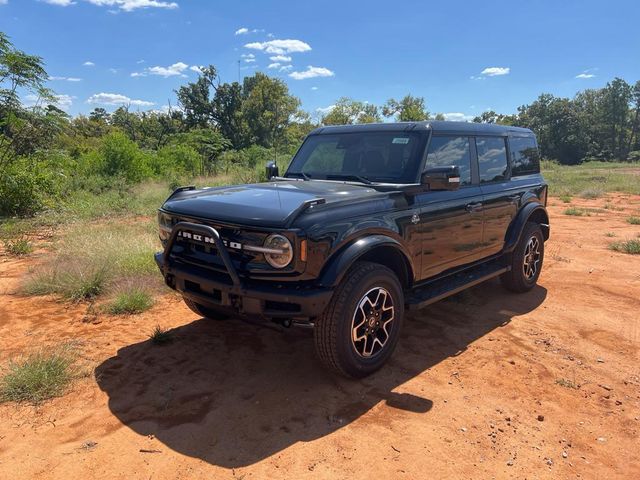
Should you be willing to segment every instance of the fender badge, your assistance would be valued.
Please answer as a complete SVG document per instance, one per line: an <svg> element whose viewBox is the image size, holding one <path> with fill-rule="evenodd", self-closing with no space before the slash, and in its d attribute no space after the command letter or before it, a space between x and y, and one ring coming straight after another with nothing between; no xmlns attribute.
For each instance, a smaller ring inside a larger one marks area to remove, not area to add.
<svg viewBox="0 0 640 480"><path fill-rule="evenodd" d="M411 219L411 221L414 225L420 222L420 218L418 214L416 213L414 213Z"/></svg>

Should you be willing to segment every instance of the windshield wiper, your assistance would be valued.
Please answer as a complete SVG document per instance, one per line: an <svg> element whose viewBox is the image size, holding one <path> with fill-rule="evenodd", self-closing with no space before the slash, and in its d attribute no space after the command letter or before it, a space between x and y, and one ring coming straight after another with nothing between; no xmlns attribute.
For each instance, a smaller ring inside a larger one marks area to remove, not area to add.
<svg viewBox="0 0 640 480"><path fill-rule="evenodd" d="M326 176L327 179L334 178L336 179L353 180L369 185L373 183L367 178L366 177L354 174L330 174Z"/></svg>
<svg viewBox="0 0 640 480"><path fill-rule="evenodd" d="M287 176L297 176L301 177L304 181L308 181L310 180L310 176L301 171L299 172L289 172L288 171Z"/></svg>

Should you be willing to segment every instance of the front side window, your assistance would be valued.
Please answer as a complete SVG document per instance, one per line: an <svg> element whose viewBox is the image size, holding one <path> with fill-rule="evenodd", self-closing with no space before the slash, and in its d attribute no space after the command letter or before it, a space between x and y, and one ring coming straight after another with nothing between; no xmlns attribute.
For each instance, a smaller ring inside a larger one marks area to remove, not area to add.
<svg viewBox="0 0 640 480"><path fill-rule="evenodd" d="M451 136L433 136L430 141L426 164L426 169L437 167L450 166L458 166L460 173L461 186L471 184L470 151L469 137Z"/></svg>
<svg viewBox="0 0 640 480"><path fill-rule="evenodd" d="M512 165L512 176L517 176L538 173L540 172L539 155L535 141L533 137L513 137L509 139Z"/></svg>
<svg viewBox="0 0 640 480"><path fill-rule="evenodd" d="M305 176L314 179L337 180L355 180L362 179L369 182L409 184L417 181L421 150L424 146L424 135L404 132L354 132L349 133L314 135L308 137L292 161L285 175L286 177Z"/></svg>
<svg viewBox="0 0 640 480"><path fill-rule="evenodd" d="M478 159L480 183L487 183L507 180L508 171L505 138L501 137L476 137L476 144Z"/></svg>

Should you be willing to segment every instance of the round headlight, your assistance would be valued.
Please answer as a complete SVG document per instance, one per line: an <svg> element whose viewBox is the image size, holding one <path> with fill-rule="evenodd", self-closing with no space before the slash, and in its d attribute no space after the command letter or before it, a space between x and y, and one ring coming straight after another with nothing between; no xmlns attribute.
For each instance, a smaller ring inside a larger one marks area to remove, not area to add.
<svg viewBox="0 0 640 480"><path fill-rule="evenodd" d="M270 265L275 268L284 268L293 260L293 249L289 240L284 236L277 234L272 234L267 237L263 245L266 248L276 250L283 253L277 253L265 252L264 254L265 258Z"/></svg>

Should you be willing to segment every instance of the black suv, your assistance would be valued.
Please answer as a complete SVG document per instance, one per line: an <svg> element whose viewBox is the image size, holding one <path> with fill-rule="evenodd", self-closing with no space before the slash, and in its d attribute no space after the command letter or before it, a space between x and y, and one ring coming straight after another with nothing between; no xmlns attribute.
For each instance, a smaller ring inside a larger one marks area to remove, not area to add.
<svg viewBox="0 0 640 480"><path fill-rule="evenodd" d="M175 190L159 211L160 237L165 249L155 257L168 286L179 291L192 311L206 318L238 315L270 319L285 325L313 326L317 354L325 365L347 376L362 377L378 370L391 355L398 340L405 309L420 308L498 275L507 289L525 293L535 285L543 264L544 243L549 237L549 222L546 210L547 187L541 175L535 135L528 129L471 123L430 121L317 128L304 141L282 177L273 163L267 165L268 183L201 189L186 187Z"/></svg>

